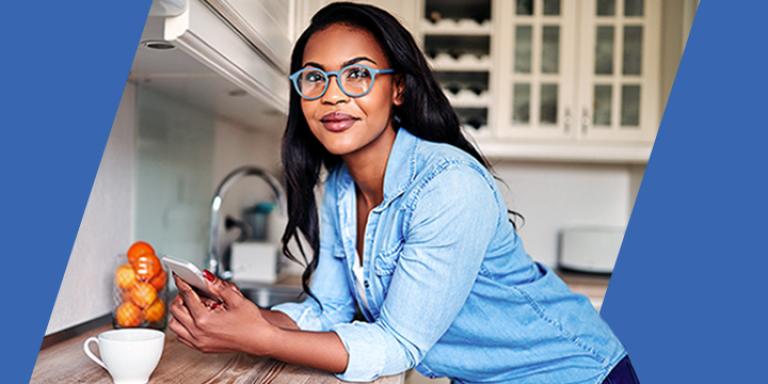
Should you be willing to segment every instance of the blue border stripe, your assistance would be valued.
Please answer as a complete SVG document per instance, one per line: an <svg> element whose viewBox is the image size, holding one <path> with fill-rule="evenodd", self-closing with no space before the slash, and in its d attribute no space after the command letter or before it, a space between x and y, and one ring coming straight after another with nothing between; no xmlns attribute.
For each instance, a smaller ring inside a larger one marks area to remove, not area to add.
<svg viewBox="0 0 768 384"><path fill-rule="evenodd" d="M131 0L114 2L92 1L13 1L4 3L0 23L2 57L0 67L3 78L0 88L2 115L0 134L0 161L3 179L0 194L2 205L2 243L4 302L0 327L6 334L2 349L3 383L21 383L29 380L97 169L120 99L151 2Z"/></svg>
<svg viewBox="0 0 768 384"><path fill-rule="evenodd" d="M643 383L746 383L765 382L766 346L768 342L767 290L768 256L765 250L768 190L766 166L768 162L768 126L766 122L768 78L766 18L768 7L766 2L730 2L704 1L700 5L628 228L619 259L605 301L603 315L626 346Z"/></svg>

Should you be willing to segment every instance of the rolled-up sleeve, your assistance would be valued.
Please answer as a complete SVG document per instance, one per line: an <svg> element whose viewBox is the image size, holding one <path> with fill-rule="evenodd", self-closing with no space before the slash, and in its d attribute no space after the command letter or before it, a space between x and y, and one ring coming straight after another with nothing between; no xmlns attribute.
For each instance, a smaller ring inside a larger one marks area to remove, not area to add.
<svg viewBox="0 0 768 384"><path fill-rule="evenodd" d="M492 187L479 171L463 163L450 165L425 182L413 203L410 217L407 221L404 247L393 275L378 319L373 323L356 322L331 326L331 330L337 333L348 352L349 359L346 371L335 376L346 381L370 381L382 376L397 374L418 365L432 347L448 329L467 300L500 217L500 211Z"/></svg>
<svg viewBox="0 0 768 384"><path fill-rule="evenodd" d="M331 326L338 323L349 322L353 319L356 309L351 291L345 273L344 259L334 256L337 241L336 230L336 214L335 191L332 183L326 183L322 205L320 211L320 249L317 268L313 273L310 285L310 291L322 302L322 310L316 301L310 297L299 303L285 303L273 306L270 310L283 312L293 320L301 330L310 331L329 331Z"/></svg>

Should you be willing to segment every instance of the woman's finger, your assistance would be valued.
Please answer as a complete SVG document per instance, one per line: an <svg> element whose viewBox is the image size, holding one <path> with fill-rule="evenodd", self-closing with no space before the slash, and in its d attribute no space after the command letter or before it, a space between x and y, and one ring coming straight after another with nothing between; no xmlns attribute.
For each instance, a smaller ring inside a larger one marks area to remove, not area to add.
<svg viewBox="0 0 768 384"><path fill-rule="evenodd" d="M191 286L185 282L185 281L174 274L174 277L179 293L183 300L185 305L189 310L193 318L198 318L204 314L207 310L200 298Z"/></svg>
<svg viewBox="0 0 768 384"><path fill-rule="evenodd" d="M167 326L177 335L177 338L186 340L193 340L193 338L189 331L177 320L172 316Z"/></svg>
<svg viewBox="0 0 768 384"><path fill-rule="evenodd" d="M244 298L243 294L238 289L234 289L221 279L212 274L206 270L207 277L206 282L209 290L214 294L222 299L224 305L229 308L236 307L240 301Z"/></svg>
<svg viewBox="0 0 768 384"><path fill-rule="evenodd" d="M177 298L173 300L170 306L170 311L173 317L177 322L187 330L190 337L196 330L196 324L194 319L181 299L177 295Z"/></svg>
<svg viewBox="0 0 768 384"><path fill-rule="evenodd" d="M221 303L217 300L214 300L206 297L202 297L202 295L200 298L204 305L209 309L213 309L215 305L216 306L217 306Z"/></svg>
<svg viewBox="0 0 768 384"><path fill-rule="evenodd" d="M197 347L194 343L187 339L177 335L177 340L191 349L199 350Z"/></svg>
<svg viewBox="0 0 768 384"><path fill-rule="evenodd" d="M240 290L234 283L220 279L220 280L226 287L231 289L241 296L242 297L244 297L244 295Z"/></svg>

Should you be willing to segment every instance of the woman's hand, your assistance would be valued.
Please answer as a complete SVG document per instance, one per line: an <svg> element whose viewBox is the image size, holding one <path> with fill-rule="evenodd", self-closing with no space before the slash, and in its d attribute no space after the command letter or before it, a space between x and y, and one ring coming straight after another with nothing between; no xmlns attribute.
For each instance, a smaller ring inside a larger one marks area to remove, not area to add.
<svg viewBox="0 0 768 384"><path fill-rule="evenodd" d="M179 294L170 305L171 318L168 326L178 337L179 341L190 347L206 353L215 352L244 352L259 356L269 355L277 328L261 316L261 309L243 295L236 286L211 275L212 281L206 281L208 288L222 300L220 302L200 297L187 283L173 274Z"/></svg>

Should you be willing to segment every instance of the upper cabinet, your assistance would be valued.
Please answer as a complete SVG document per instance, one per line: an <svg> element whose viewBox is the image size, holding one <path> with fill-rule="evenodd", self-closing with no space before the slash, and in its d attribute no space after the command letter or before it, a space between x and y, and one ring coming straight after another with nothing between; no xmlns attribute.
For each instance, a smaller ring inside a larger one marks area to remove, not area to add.
<svg viewBox="0 0 768 384"><path fill-rule="evenodd" d="M661 53L660 34L661 28L660 1L642 0L607 1L583 1L581 12L580 51L583 58L578 69L578 111L580 115L580 134L584 139L653 142L659 122L660 74Z"/></svg>
<svg viewBox="0 0 768 384"><path fill-rule="evenodd" d="M131 73L132 80L144 86L155 88L179 99L255 129L281 131L287 114L289 95L288 72L294 14L294 1L270 0L156 0L151 14L147 21Z"/></svg>
<svg viewBox="0 0 768 384"><path fill-rule="evenodd" d="M646 162L659 124L661 45L661 2L657 0L477 0L465 1L443 0L423 0L419 34L425 53L430 57L437 76L469 134L473 136L483 152L494 158L514 158L540 160Z"/></svg>
<svg viewBox="0 0 768 384"><path fill-rule="evenodd" d="M510 23L502 23L497 30L501 36L509 36L499 44L509 43L509 48L498 47L500 70L495 76L499 94L511 103L496 108L497 136L504 138L518 138L598 141L636 143L649 143L653 141L658 123L660 46L659 31L660 27L659 2L648 0L563 2L555 0L499 2L498 14L509 15Z"/></svg>
<svg viewBox="0 0 768 384"><path fill-rule="evenodd" d="M216 12L221 15L234 30L241 35L280 68L282 72L287 73L288 69L292 44L291 38L292 30L292 1L278 0L204 0Z"/></svg>

